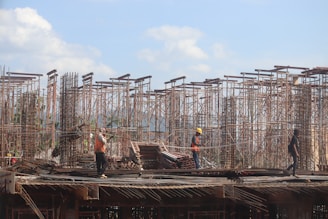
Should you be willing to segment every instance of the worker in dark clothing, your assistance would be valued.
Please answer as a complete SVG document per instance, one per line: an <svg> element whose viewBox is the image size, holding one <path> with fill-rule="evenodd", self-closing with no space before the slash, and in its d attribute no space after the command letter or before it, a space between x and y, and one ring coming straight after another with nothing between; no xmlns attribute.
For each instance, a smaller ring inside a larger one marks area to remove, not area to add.
<svg viewBox="0 0 328 219"><path fill-rule="evenodd" d="M200 135L202 134L202 130L201 128L197 128L196 130L196 134L192 137L191 149L192 151L193 157L195 164L196 169L198 169L200 168L199 155L200 148L199 147L201 146L200 141Z"/></svg>
<svg viewBox="0 0 328 219"><path fill-rule="evenodd" d="M296 172L297 166L297 159L299 156L299 135L300 133L298 129L295 129L294 132L293 136L288 146L288 151L290 155L291 155L293 159L293 163L287 168L288 172L292 167L293 171L293 175L294 177Z"/></svg>

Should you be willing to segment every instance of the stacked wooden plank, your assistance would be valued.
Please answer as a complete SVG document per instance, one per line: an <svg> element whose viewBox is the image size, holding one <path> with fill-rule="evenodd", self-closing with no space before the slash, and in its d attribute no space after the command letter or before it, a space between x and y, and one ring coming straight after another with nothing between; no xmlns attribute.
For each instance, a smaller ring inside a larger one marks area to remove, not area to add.
<svg viewBox="0 0 328 219"><path fill-rule="evenodd" d="M129 157L111 157L107 160L109 161L109 165L108 169L111 170L135 170L139 169L139 164L137 164L134 160Z"/></svg>
<svg viewBox="0 0 328 219"><path fill-rule="evenodd" d="M161 165L163 168L174 169L180 168L183 169L191 169L195 167L195 165L193 159L189 157L189 156L185 154L175 153L171 153L166 151L162 151L161 154L161 160L160 158Z"/></svg>
<svg viewBox="0 0 328 219"><path fill-rule="evenodd" d="M31 160L26 160L22 159L22 160L18 162L14 165L10 167L6 168L10 171L11 171L28 174L42 174L40 173L46 174L54 172L55 165L56 164L50 161L41 159Z"/></svg>
<svg viewBox="0 0 328 219"><path fill-rule="evenodd" d="M328 165L324 164L319 164L317 165L319 169L319 171L322 171L327 172L328 170Z"/></svg>
<svg viewBox="0 0 328 219"><path fill-rule="evenodd" d="M145 169L157 169L159 164L158 160L159 152L159 146L157 145L151 145L143 144L139 144L140 154L140 158L142 163L142 167Z"/></svg>
<svg viewBox="0 0 328 219"><path fill-rule="evenodd" d="M140 161L143 169L192 169L195 167L194 162L192 158L185 154L180 153L176 152L170 153L163 145L157 144L151 144L143 142L132 142L133 150L134 154Z"/></svg>
<svg viewBox="0 0 328 219"><path fill-rule="evenodd" d="M78 160L78 166L81 166L83 168L95 168L95 155L93 154L82 154L78 155L77 162Z"/></svg>

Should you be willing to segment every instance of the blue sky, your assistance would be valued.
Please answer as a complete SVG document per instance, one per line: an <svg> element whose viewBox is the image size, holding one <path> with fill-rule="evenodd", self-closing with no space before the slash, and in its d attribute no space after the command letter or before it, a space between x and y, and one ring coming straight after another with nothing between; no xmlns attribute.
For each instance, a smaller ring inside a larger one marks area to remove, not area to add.
<svg viewBox="0 0 328 219"><path fill-rule="evenodd" d="M210 78L224 78L224 75L240 75L240 72L254 72L254 69L272 69L274 65L287 65L312 68L317 66L328 67L328 0L157 0L63 0L51 1L29 0L0 0L0 65L7 70L18 72L46 73L56 68L59 75L69 72L77 72L81 76L90 72L95 72L95 80L107 80L130 73L132 79L152 75L152 89L163 89L165 82L177 77L186 76L186 82L201 81Z"/></svg>

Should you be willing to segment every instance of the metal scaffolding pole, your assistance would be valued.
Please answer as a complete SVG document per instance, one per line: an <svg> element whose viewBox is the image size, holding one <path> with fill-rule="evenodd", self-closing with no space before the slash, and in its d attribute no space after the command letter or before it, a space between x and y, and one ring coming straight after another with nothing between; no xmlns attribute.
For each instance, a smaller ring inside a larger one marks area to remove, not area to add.
<svg viewBox="0 0 328 219"><path fill-rule="evenodd" d="M79 155L93 153L93 139L91 134L95 134L97 128L106 127L110 147L109 155L114 157L129 156L130 141L161 142L168 146L170 151L190 154L190 142L197 126L204 130L202 140L205 145L201 152L201 162L203 166L226 168L262 167L271 168L286 168L288 161L287 147L294 128L300 129L302 134L300 138L301 146L300 168L306 170L314 170L323 165L327 165L328 155L326 146L328 141L328 107L327 76L328 68L318 67L312 69L292 66L274 66L274 69L257 69L253 72L242 72L240 76L226 75L222 78L207 79L202 82L186 82L186 76L175 78L164 83L165 88L152 91L151 86L152 75L134 79L128 74L105 81L93 81L93 72L82 76L83 85L79 87L77 73L67 73L62 76L60 82L60 94L57 98L57 74L55 70L47 73L48 79L46 98L40 96L40 74L7 72L3 69L1 75L1 94L0 98L1 112L1 149L2 165L5 165L6 154L12 151L24 151L24 158L34 159L37 154L50 148L55 149L59 144L60 162L63 166L76 166Z"/></svg>

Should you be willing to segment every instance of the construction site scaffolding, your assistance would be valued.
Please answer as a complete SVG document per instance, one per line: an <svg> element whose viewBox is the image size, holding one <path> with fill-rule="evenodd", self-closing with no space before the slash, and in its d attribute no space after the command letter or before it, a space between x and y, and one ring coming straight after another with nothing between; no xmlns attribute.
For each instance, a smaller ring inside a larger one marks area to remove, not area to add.
<svg viewBox="0 0 328 219"><path fill-rule="evenodd" d="M202 167L227 168L260 167L265 168L284 168L290 163L287 148L295 128L300 129L300 168L306 170L316 170L327 164L327 97L327 76L328 68L322 67L311 68L276 65L273 69L257 69L253 72L243 72L239 75L226 75L222 78L205 79L201 82L186 82L187 78L183 76L164 82L164 89L151 90L151 75L134 79L128 74L102 81L93 81L94 73L82 74L82 85L79 86L78 73L66 73L61 76L60 85L57 86L57 70L47 73L48 81L46 97L40 91L40 78L43 74L19 73L8 72L3 67L1 77L1 166L9 165L9 155L15 151L21 151L23 159L34 159L40 151L55 150L62 166L77 166L80 154L93 154L94 137L101 128L105 128L109 147L108 155L112 157L129 156L129 141L148 142L159 142L166 145L170 152L191 154L190 147L191 139L197 127L203 128L201 153L200 154ZM57 91L60 86L58 98Z"/></svg>

